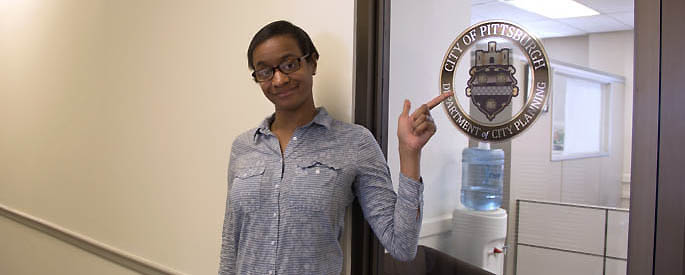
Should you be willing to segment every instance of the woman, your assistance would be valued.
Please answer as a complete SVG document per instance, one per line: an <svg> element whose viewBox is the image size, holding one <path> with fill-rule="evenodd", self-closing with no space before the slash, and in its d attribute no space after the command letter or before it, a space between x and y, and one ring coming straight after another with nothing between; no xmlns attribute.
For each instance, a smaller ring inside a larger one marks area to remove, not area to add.
<svg viewBox="0 0 685 275"><path fill-rule="evenodd" d="M370 132L361 126L340 122L330 117L324 108L315 108L311 87L319 55L310 38L302 29L285 21L276 21L262 28L253 38L248 49L248 65L267 99L274 104L275 112L257 127L238 136L233 143L228 172L229 191L222 240L220 274L341 274L343 255L340 245L345 209L358 197L365 217L384 246L395 258L406 261L414 258L421 224L422 189L419 167L421 149L435 132L435 126L428 111L451 94L443 94L409 115L410 104L407 100L398 122L400 170L398 195L393 191L388 168L380 149Z"/></svg>

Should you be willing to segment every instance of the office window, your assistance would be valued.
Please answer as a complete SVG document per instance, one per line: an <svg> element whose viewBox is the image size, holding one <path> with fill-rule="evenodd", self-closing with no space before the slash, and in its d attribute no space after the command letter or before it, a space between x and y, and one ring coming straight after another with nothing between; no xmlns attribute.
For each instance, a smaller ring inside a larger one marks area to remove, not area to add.
<svg viewBox="0 0 685 275"><path fill-rule="evenodd" d="M610 112L608 103L611 81L602 73L570 65L558 65L553 68L552 113L552 160L558 160L589 157L608 156L609 116Z"/></svg>

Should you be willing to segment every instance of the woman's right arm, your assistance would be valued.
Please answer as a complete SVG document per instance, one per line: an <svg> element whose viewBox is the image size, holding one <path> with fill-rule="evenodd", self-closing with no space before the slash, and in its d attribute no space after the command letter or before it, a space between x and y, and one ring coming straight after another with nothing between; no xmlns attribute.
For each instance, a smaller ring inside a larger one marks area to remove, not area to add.
<svg viewBox="0 0 685 275"><path fill-rule="evenodd" d="M220 261L219 274L222 275L236 274L236 265L238 234L239 233L235 228L233 213L230 200L229 199L232 185L234 177L234 173L233 169L235 161L235 154L233 149L234 145L231 150L227 176L228 186L227 190L226 205L223 229L222 238L222 245L220 255Z"/></svg>

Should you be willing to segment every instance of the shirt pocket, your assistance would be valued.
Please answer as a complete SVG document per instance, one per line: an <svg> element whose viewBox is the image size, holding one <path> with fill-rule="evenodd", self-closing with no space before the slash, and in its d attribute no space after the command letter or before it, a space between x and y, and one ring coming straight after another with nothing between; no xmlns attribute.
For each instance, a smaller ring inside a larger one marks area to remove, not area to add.
<svg viewBox="0 0 685 275"><path fill-rule="evenodd" d="M264 180L265 166L261 165L241 168L236 168L230 196L232 203L240 213L250 213L259 209L261 205L261 186Z"/></svg>
<svg viewBox="0 0 685 275"><path fill-rule="evenodd" d="M327 211L333 207L339 192L338 184L338 180L342 171L342 164L336 160L320 158L309 158L297 162L295 176L289 190L288 199L289 206L294 210Z"/></svg>

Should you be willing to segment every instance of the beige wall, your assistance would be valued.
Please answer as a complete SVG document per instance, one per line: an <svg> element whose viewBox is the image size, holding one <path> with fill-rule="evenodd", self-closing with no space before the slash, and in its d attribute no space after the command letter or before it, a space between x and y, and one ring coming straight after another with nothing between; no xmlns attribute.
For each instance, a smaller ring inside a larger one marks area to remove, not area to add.
<svg viewBox="0 0 685 275"><path fill-rule="evenodd" d="M245 2L240 1L55 1L0 1L0 85L0 203L43 219L130 253L188 274L211 274L217 271L221 229L226 193L226 169L231 140L241 132L254 126L273 110L249 76L245 54L250 37L264 24L277 19L291 20L309 32L321 54L314 90L317 105L325 105L336 118L352 121L354 2L299 1L295 4L278 1ZM68 273L126 274L126 270L112 271L112 265L98 259L81 266L76 258L87 257L67 246L0 217L0 235L5 239L26 240L0 246L0 274L51 273L59 264L75 266ZM50 247L51 265L35 264L46 256L28 247ZM326 14L336 14L336 20L330 20Z"/></svg>
<svg viewBox="0 0 685 275"><path fill-rule="evenodd" d="M0 243L2 247L0 273L5 274L89 274L109 275L138 274L74 246L66 245L61 241L39 231L29 230L23 225L8 219L0 218L0 232L1 236Z"/></svg>

